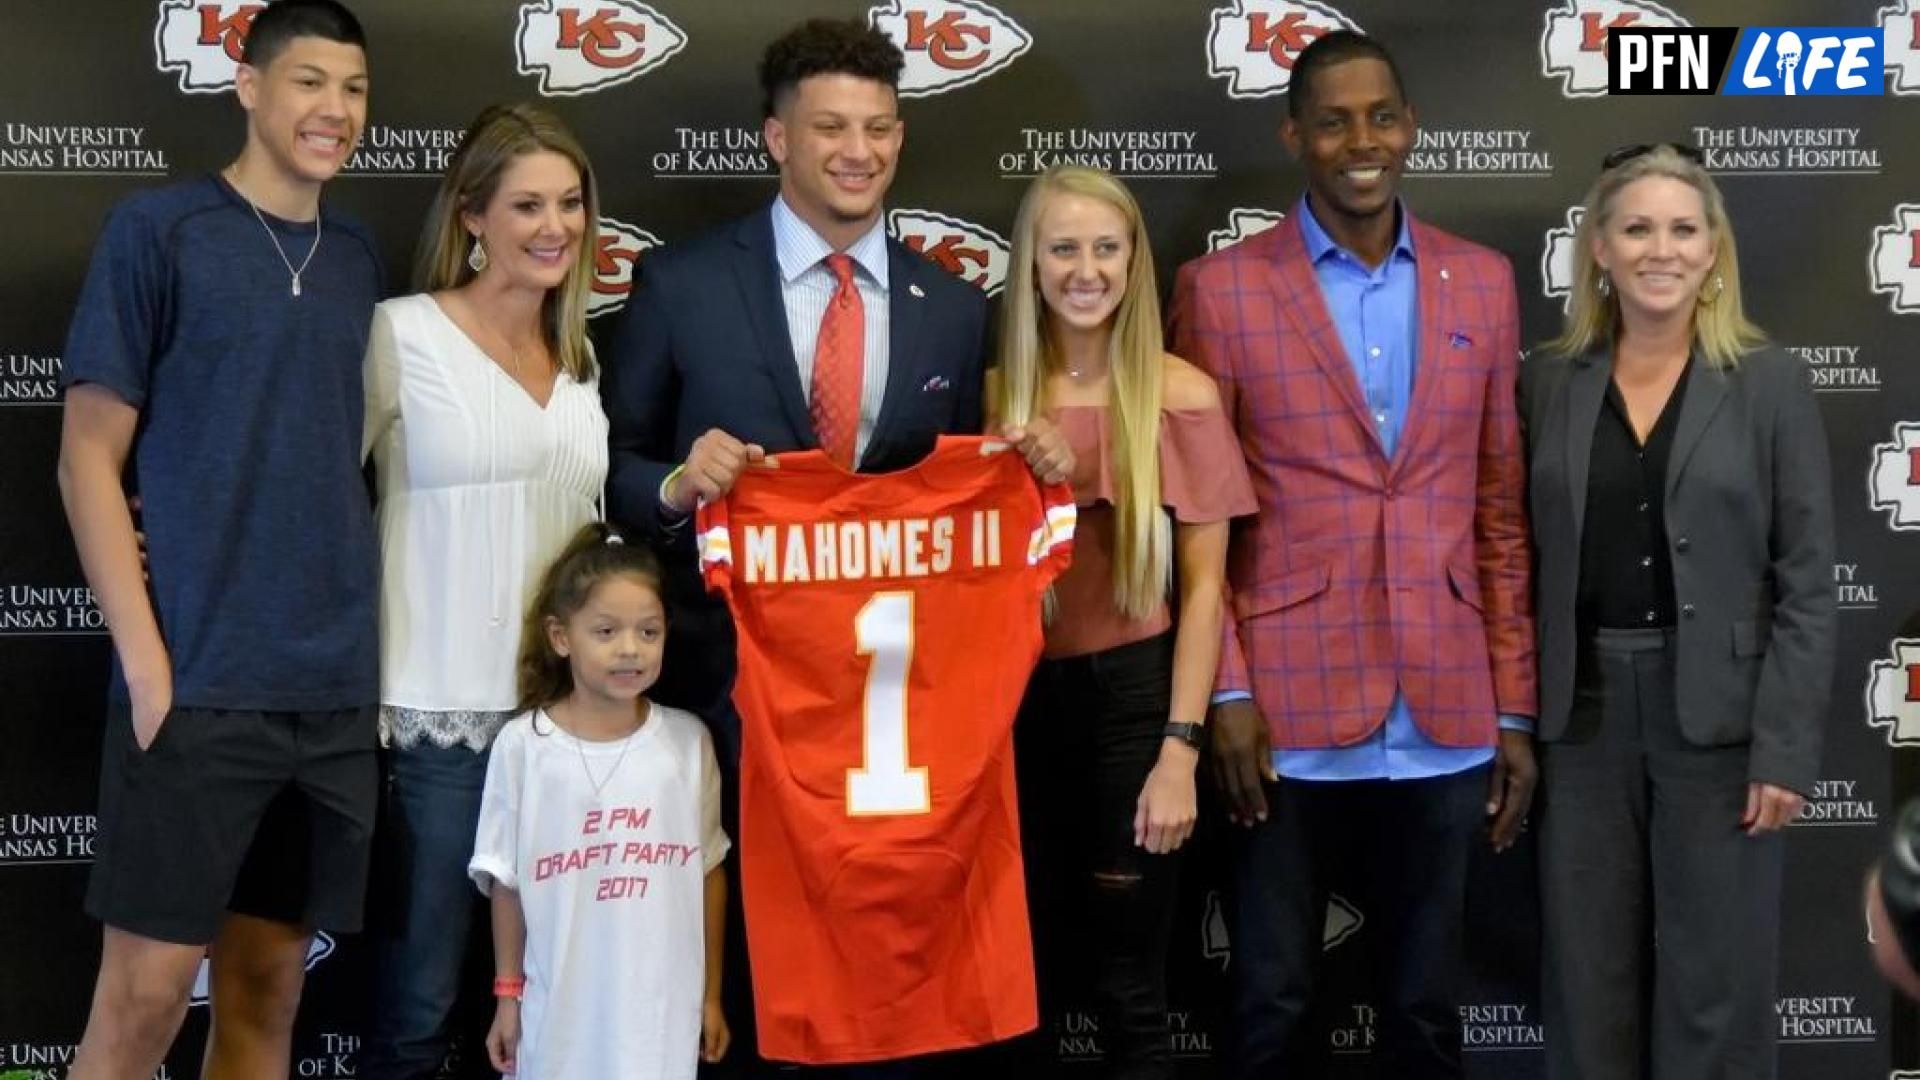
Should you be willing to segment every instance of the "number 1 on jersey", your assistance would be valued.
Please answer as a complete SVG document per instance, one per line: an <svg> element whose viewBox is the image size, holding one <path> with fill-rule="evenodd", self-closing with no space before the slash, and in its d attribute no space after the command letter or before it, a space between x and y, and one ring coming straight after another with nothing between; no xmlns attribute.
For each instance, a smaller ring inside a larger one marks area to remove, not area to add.
<svg viewBox="0 0 1920 1080"><path fill-rule="evenodd" d="M900 591L876 593L861 609L855 620L856 654L872 657L865 685L862 706L863 765L847 772L847 811L853 816L927 813L931 807L926 769L908 765L907 680L913 653L913 593Z"/></svg>

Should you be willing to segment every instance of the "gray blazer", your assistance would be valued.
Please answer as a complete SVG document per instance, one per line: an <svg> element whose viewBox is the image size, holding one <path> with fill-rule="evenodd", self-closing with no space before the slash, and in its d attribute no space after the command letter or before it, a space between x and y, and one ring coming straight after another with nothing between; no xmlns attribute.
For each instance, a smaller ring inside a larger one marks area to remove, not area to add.
<svg viewBox="0 0 1920 1080"><path fill-rule="evenodd" d="M1830 693L1835 640L1833 511L1826 434L1802 364L1775 347L1753 351L1731 370L1716 370L1698 356L1675 429L1667 476L1665 512L1677 611L1677 697L1680 729L1689 741L1702 746L1750 745L1750 779L1812 793ZM1539 737L1550 742L1565 736L1572 705L1578 649L1575 611L1591 445L1611 374L1610 353L1603 348L1574 359L1535 356L1522 365L1518 394L1528 449L1540 687Z"/></svg>

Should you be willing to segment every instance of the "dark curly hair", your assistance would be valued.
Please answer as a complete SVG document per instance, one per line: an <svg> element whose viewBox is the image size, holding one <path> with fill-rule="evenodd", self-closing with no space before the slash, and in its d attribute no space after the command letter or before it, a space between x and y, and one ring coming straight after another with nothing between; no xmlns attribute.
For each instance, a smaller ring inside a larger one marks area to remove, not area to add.
<svg viewBox="0 0 1920 1080"><path fill-rule="evenodd" d="M1291 72L1287 100L1289 117L1297 121L1303 118L1312 100L1314 77L1322 70L1351 60L1374 59L1386 63L1402 103L1408 102L1403 76L1390 52L1376 39L1355 31L1341 29L1325 33L1311 40L1295 59Z"/></svg>
<svg viewBox="0 0 1920 1080"><path fill-rule="evenodd" d="M845 74L880 82L897 91L900 74L905 63L902 52L885 34L858 21L816 18L803 22L770 44L762 56L758 72L763 92L763 117L771 117L788 103L802 79L821 74Z"/></svg>

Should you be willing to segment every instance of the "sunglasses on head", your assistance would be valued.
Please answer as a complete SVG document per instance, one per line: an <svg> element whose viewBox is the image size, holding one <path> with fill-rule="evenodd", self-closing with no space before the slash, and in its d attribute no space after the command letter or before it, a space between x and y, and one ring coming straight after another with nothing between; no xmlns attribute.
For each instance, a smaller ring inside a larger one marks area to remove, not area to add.
<svg viewBox="0 0 1920 1080"><path fill-rule="evenodd" d="M1704 168L1706 163L1703 152L1695 147L1677 143L1650 143L1625 146L1613 150L1603 158L1602 171L1609 170L1629 161L1662 148L1668 148L1695 164Z"/></svg>

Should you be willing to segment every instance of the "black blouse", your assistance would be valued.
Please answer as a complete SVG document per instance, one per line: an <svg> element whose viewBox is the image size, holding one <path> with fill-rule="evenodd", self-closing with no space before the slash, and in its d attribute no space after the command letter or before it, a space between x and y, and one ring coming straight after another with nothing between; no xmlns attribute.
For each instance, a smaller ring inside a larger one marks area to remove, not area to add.
<svg viewBox="0 0 1920 1080"><path fill-rule="evenodd" d="M1645 442L1637 442L1623 397L1610 378L1603 408L1598 413L1590 457L1577 598L1579 627L1582 634L1595 628L1620 629L1670 627L1676 622L1671 560L1664 517L1665 484L1675 429L1694 361L1689 359Z"/></svg>

